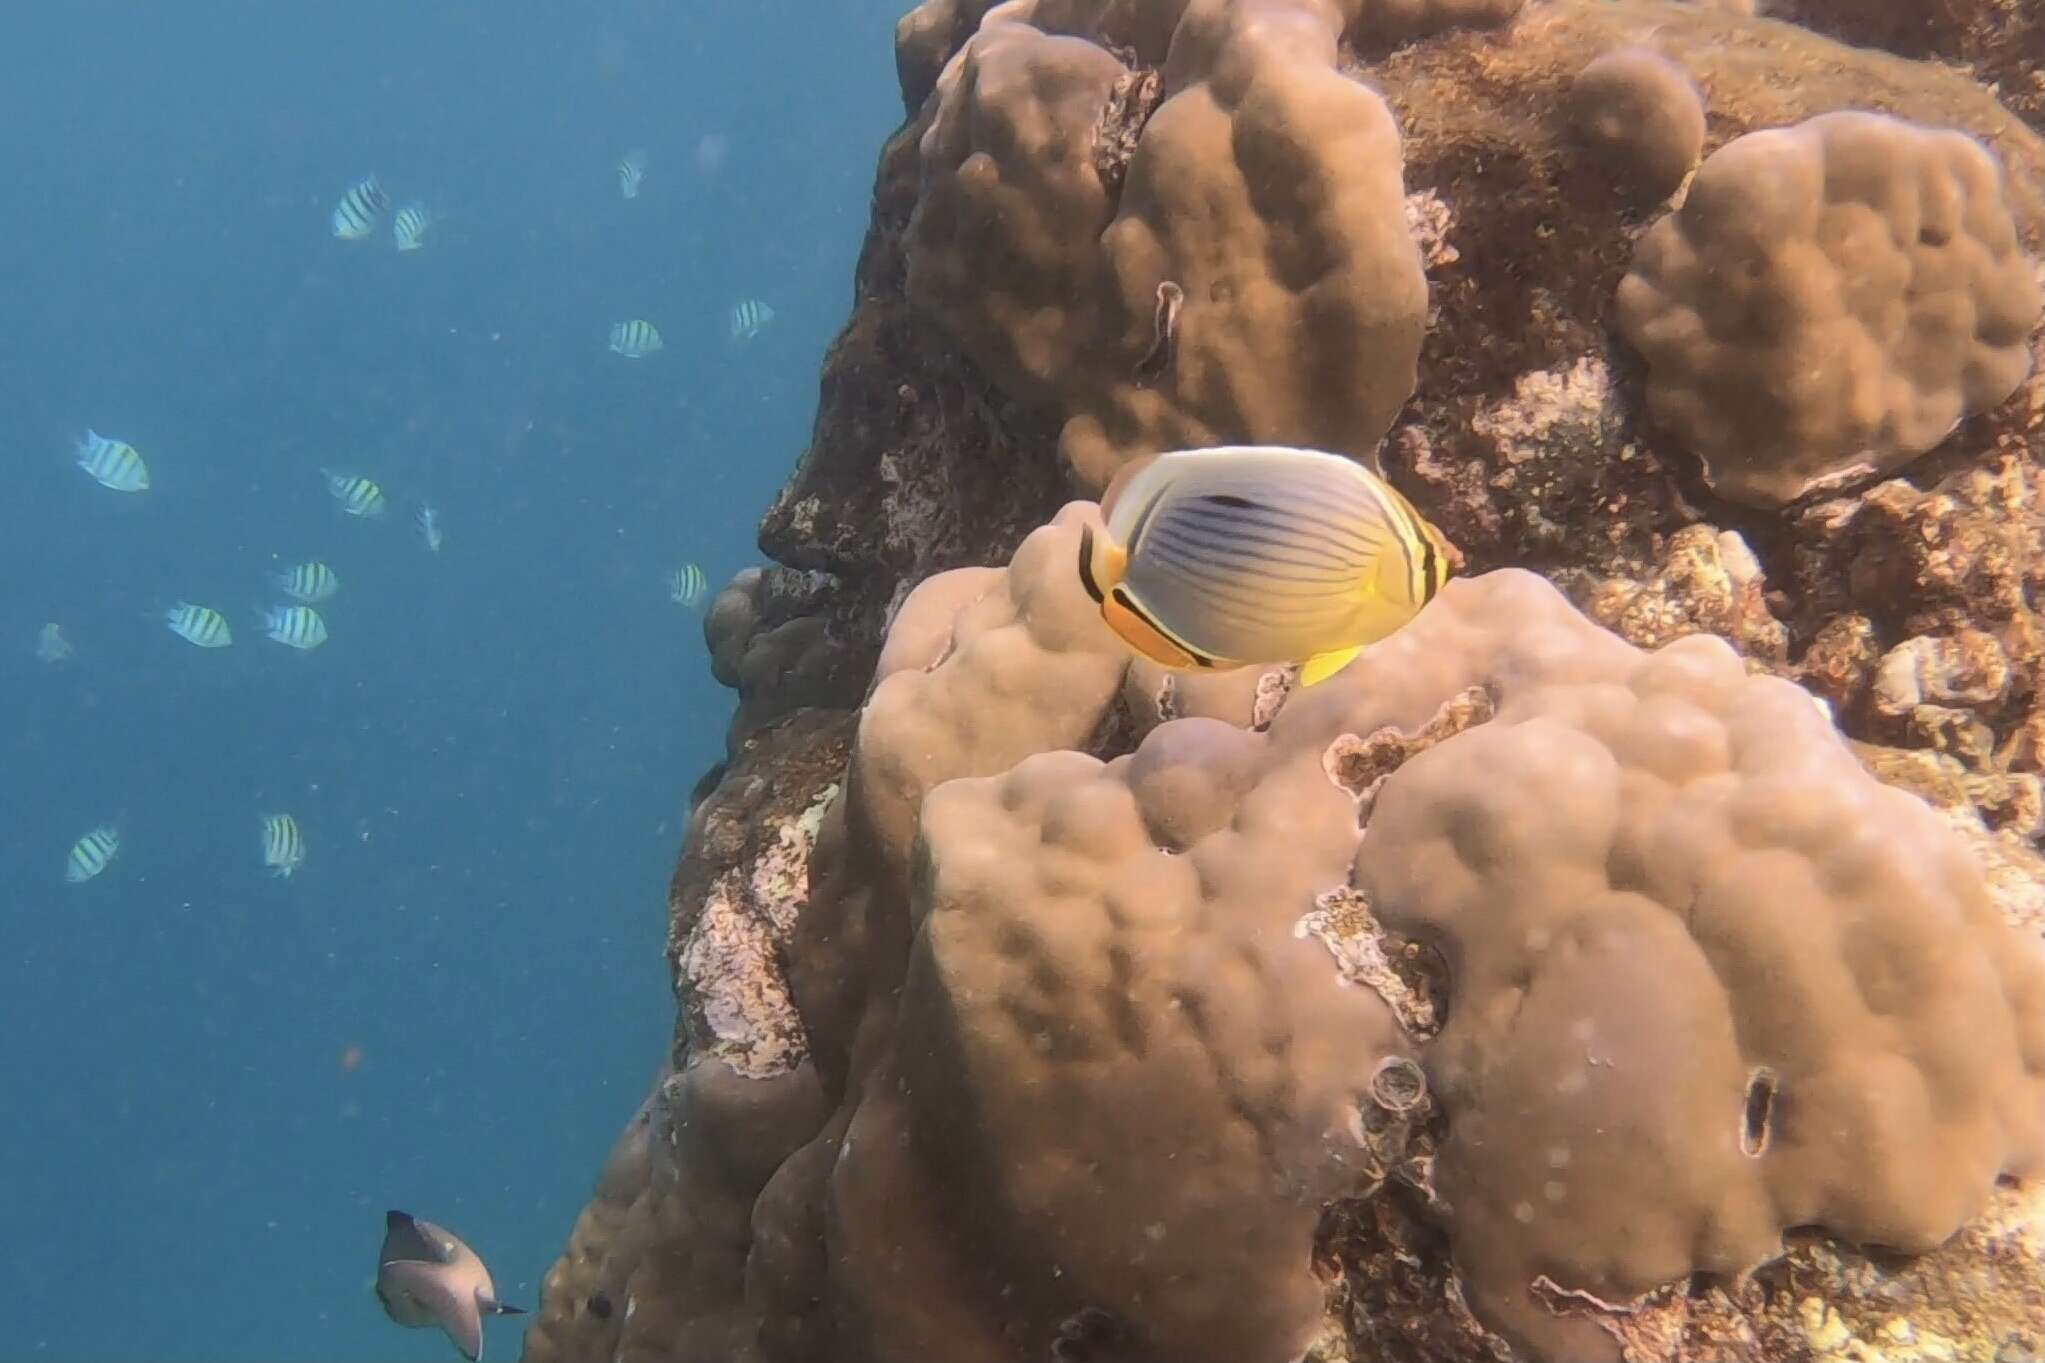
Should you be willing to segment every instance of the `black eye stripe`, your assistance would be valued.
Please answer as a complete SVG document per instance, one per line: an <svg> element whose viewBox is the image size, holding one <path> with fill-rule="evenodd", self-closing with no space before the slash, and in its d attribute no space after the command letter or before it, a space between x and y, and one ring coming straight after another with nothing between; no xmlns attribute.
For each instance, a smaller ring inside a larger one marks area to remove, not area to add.
<svg viewBox="0 0 2045 1363"><path fill-rule="evenodd" d="M1080 541L1078 563L1080 580L1085 591L1096 604L1105 604L1104 595L1094 576L1091 560L1093 555L1094 540L1092 528L1083 527Z"/></svg>

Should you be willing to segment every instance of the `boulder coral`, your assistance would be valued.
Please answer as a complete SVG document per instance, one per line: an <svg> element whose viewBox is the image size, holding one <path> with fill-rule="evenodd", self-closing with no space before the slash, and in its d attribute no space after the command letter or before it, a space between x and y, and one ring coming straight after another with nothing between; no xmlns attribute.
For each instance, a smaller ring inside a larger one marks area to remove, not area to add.
<svg viewBox="0 0 2045 1363"><path fill-rule="evenodd" d="M978 365L1014 396L1053 408L1062 422L1061 447L1078 486L1097 493L1132 454L1216 441L1223 431L1257 442L1301 444L1369 457L1413 387L1427 298L1419 254L1406 227L1398 131L1380 98L1336 69L1340 15L1308 0L1189 6L1162 68L1138 75L1101 44L1032 26L1030 6L1001 5L942 68L919 149L922 185L905 237L908 299L944 326ZM1264 380L1252 386L1235 379L1254 364Z"/></svg>
<svg viewBox="0 0 2045 1363"><path fill-rule="evenodd" d="M1705 110L1696 88L1682 68L1652 50L1635 47L1606 53L1591 61L1570 85L1568 111L1575 132L1619 179L1651 200L1664 199L1677 190L1698 162L1705 141Z"/></svg>
<svg viewBox="0 0 2045 1363"><path fill-rule="evenodd" d="M895 33L906 120L881 151L851 318L824 361L815 432L761 528L771 566L735 578L705 619L713 672L739 694L723 761L699 781L667 907L676 1036L547 1282L525 1351L532 1360L1478 1363L2045 1356L2045 379L2035 321L2045 223L2045 141L1965 71L1844 46L1787 18L1848 31L1855 5L1778 0L1761 8L1638 0L924 0ZM1159 446L1221 439L1315 442L1375 463L1463 551L1469 566L1411 625L1312 689L1286 666L1189 676L1129 656L1077 583L1077 541L1109 476ZM1616 98L1694 91L1653 191L1614 169L1652 120L1599 120L1618 53ZM1925 25L2016 72L2030 14L2008 0L1939 0ZM1750 258L1782 291L1700 284L1769 211L1792 225ZM1721 310L1753 353L1677 321ZM1712 422L1761 438L1711 447Z"/></svg>
<svg viewBox="0 0 2045 1363"><path fill-rule="evenodd" d="M1839 111L1787 128L1751 133L1720 148L1702 167L1682 206L1647 233L1617 294L1617 325L1649 362L1648 408L1706 462L1705 479L1728 499L1769 507L1893 471L1941 442L1961 419L1998 406L2027 378L2033 361L2028 340L2040 320L2041 291L2002 196L1999 165L1982 144L1960 133L1921 128L1885 115Z"/></svg>

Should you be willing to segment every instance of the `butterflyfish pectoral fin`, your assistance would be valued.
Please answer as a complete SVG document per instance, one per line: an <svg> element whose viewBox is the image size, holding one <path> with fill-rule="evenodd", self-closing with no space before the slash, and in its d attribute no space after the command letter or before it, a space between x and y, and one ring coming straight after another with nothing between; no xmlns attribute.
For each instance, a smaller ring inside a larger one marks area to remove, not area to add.
<svg viewBox="0 0 2045 1363"><path fill-rule="evenodd" d="M1362 653L1362 645L1321 653L1307 659L1303 665L1300 680L1302 686L1313 686L1333 676L1345 668Z"/></svg>

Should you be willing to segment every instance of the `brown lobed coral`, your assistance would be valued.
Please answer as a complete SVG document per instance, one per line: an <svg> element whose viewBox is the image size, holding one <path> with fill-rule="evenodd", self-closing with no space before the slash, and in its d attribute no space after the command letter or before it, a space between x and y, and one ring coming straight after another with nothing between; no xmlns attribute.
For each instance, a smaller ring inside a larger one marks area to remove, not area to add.
<svg viewBox="0 0 2045 1363"><path fill-rule="evenodd" d="M1648 406L1706 464L1705 479L1728 499L1775 508L1810 493L1890 472L1941 442L1960 420L2003 403L2031 371L2030 337L2040 318L2040 289L2004 201L1997 162L1975 139L1875 114L1844 111L1740 138L1719 149L1702 167L1682 206L1646 234L1617 296L1617 325L1649 364Z"/></svg>
<svg viewBox="0 0 2045 1363"><path fill-rule="evenodd" d="M919 151L923 185L905 235L908 298L944 326L1005 391L1059 413L1062 449L1079 487L1098 492L1132 454L1235 437L1340 450L1368 457L1413 387L1427 288L1405 219L1398 134L1380 99L1335 69L1342 16L1308 0L1240 0L1188 6L1162 69L1141 79L1105 46L1031 25L1032 6L1002 6L964 43L939 75ZM1235 380L1254 365L1264 378L1253 386Z"/></svg>

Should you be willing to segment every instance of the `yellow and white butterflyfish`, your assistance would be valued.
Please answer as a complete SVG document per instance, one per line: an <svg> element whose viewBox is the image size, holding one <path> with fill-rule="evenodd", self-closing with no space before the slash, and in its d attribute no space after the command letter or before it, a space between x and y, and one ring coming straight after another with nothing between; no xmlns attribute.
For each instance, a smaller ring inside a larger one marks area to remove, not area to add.
<svg viewBox="0 0 2045 1363"><path fill-rule="evenodd" d="M393 241L398 252L416 251L424 245L427 234L445 216L421 202L414 201L406 204L397 211L392 220Z"/></svg>
<svg viewBox="0 0 2045 1363"><path fill-rule="evenodd" d="M370 175L350 187L333 210L331 220L333 236L343 240L358 240L368 237L376 231L390 207L389 196L376 175Z"/></svg>
<svg viewBox="0 0 2045 1363"><path fill-rule="evenodd" d="M1117 478L1103 498L1104 533L1083 530L1078 564L1081 581L1113 632L1138 653L1167 667L1223 670L1253 664L1300 663L1302 684L1313 685L1347 666L1364 648L1402 627L1441 589L1458 558L1445 539L1384 479L1344 456L1281 446L1232 446L1167 452Z"/></svg>
<svg viewBox="0 0 2045 1363"><path fill-rule="evenodd" d="M164 619L169 629L180 637L201 648L214 649L230 646L232 642L232 633L227 621L218 610L181 600L165 612Z"/></svg>
<svg viewBox="0 0 2045 1363"><path fill-rule="evenodd" d="M77 884L93 879L104 871L118 853L121 841L118 832L112 825L101 825L88 832L75 842L68 854L65 877L68 883Z"/></svg>
<svg viewBox="0 0 2045 1363"><path fill-rule="evenodd" d="M647 154L643 151L635 149L626 153L617 164L617 176L620 193L624 199L631 200L638 197L647 170Z"/></svg>
<svg viewBox="0 0 2045 1363"><path fill-rule="evenodd" d="M263 613L262 626L266 637L302 651L317 648L328 640L328 632L323 620L316 610L306 605L272 607Z"/></svg>
<svg viewBox="0 0 2045 1363"><path fill-rule="evenodd" d="M385 494L377 483L364 476L322 469L330 493L340 504L347 514L359 517L378 517L385 513L387 506Z"/></svg>
<svg viewBox="0 0 2045 1363"><path fill-rule="evenodd" d="M274 586L297 601L310 604L325 600L335 594L340 585L337 574L323 561L309 561L273 573L270 578Z"/></svg>
<svg viewBox="0 0 2045 1363"><path fill-rule="evenodd" d="M85 435L77 440L74 450L76 464L104 487L121 492L139 492L148 490L151 484L146 464L134 446L125 441L102 436L89 429Z"/></svg>
<svg viewBox="0 0 2045 1363"><path fill-rule="evenodd" d="M305 842L298 824L290 813L279 813L262 816L262 850L263 864L277 876L289 878L305 859Z"/></svg>
<svg viewBox="0 0 2045 1363"><path fill-rule="evenodd" d="M614 323L610 329L608 349L628 359L639 359L664 349L664 342L658 330L651 322L641 319L635 319Z"/></svg>

